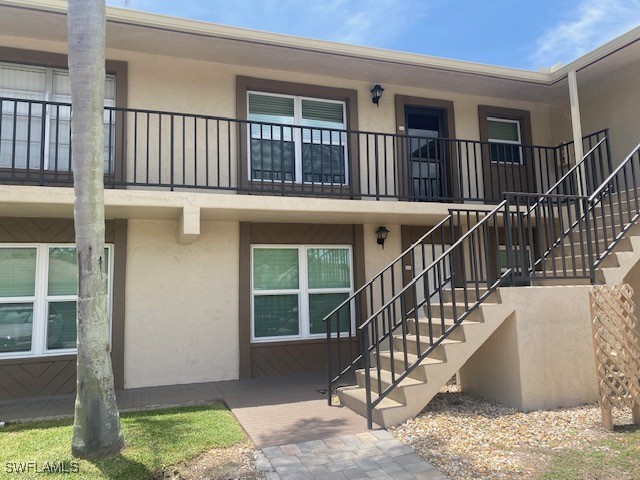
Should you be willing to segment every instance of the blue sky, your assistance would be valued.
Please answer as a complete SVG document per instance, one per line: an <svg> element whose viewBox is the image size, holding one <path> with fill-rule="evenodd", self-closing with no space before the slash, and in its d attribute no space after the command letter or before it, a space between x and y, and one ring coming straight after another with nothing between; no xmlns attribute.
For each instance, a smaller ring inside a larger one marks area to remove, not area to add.
<svg viewBox="0 0 640 480"><path fill-rule="evenodd" d="M126 2L129 9L146 11L292 35L384 48L511 67L534 69L540 66L550 66L558 62L566 63L640 24L640 0L320 0L178 0L107 0L107 4L122 7Z"/></svg>

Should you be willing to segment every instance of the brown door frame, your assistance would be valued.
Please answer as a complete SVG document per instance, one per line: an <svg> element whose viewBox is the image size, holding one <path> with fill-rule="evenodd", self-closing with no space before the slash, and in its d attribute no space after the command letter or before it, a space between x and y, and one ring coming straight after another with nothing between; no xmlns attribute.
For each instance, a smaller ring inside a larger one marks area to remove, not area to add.
<svg viewBox="0 0 640 480"><path fill-rule="evenodd" d="M396 123L396 132L398 136L406 136L406 125L405 106L439 109L444 111L444 134L445 138L456 139L455 126L454 104L452 101L411 96L396 94L395 99ZM398 184L397 186L398 194L402 197L407 197L409 193L408 184L408 174L407 161L408 153L405 147L404 142L398 141L396 159L398 176L397 180ZM453 197L459 196L459 181L457 180L458 170L457 166L454 161L451 168L446 168L447 174L447 182ZM445 163L451 162L454 157L450 144L445 150ZM450 174L453 178L449 178Z"/></svg>

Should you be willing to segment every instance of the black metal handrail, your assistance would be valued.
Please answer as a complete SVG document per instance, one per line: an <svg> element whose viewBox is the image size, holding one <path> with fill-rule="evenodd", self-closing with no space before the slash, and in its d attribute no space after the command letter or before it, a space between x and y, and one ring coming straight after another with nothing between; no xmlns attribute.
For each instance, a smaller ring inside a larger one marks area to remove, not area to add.
<svg viewBox="0 0 640 480"><path fill-rule="evenodd" d="M359 327L362 346L362 363L365 387L368 426L372 427L374 408L429 355L501 284L517 285L513 278L524 276L527 280L545 278L589 279L594 283L596 268L640 218L640 201L638 187L640 180L640 144L600 184L590 196L548 192L543 195L515 192L505 193L505 201L481 219L428 267L418 274ZM507 264L504 269L489 255L501 246L500 233L506 238ZM390 379L381 380L381 355L387 355L387 363L391 366ZM432 275L434 289L425 288L425 295L420 298L417 286ZM443 293L450 291L451 303L444 308L442 301ZM469 284L476 292L469 301L468 290ZM458 291L464 299L459 301ZM589 188L587 181L582 186ZM546 274L550 267L552 274Z"/></svg>
<svg viewBox="0 0 640 480"><path fill-rule="evenodd" d="M536 280L590 278L589 259L592 233L585 213L588 207L588 196L555 194L534 195L509 192L505 194L506 202L518 213L511 218L507 234L507 246L508 264L512 271L511 285L526 284Z"/></svg>
<svg viewBox="0 0 640 480"><path fill-rule="evenodd" d="M363 354L362 359L365 382L368 427L372 426L372 410L455 330L500 284L510 273L497 271L491 248L480 248L490 242L500 243L500 229L504 227L509 212L505 209L508 202L504 201L491 211L477 212L479 220L444 252L410 281L382 307L372 315L359 327ZM391 379L383 384L380 357L385 354L390 357ZM372 395L372 370L376 372L376 399ZM450 290L451 300L446 306L443 298ZM391 323L384 319L395 319ZM458 291L462 298L458 299Z"/></svg>
<svg viewBox="0 0 640 480"><path fill-rule="evenodd" d="M591 225L594 232L594 250L592 256L591 278L595 282L595 270L620 241L628 230L636 224L640 216L640 202L638 185L640 184L640 143L611 173L590 196L588 202L589 206L588 211Z"/></svg>
<svg viewBox="0 0 640 480"><path fill-rule="evenodd" d="M543 192L569 169L573 152L572 142L553 147L530 145L511 145L460 139L432 138L357 130L307 127L206 115L133 108L105 107L105 185L110 188L142 187L228 191L251 194L368 199L397 199L411 201L477 202L498 203L504 190ZM0 182L58 186L72 184L70 141L70 103L0 97ZM582 141L587 143L598 137L599 131Z"/></svg>
<svg viewBox="0 0 640 480"><path fill-rule="evenodd" d="M518 217L512 229L508 230L506 249L509 263L512 268L511 284L528 282L535 278L578 278L585 275L587 253L584 249L590 233L581 222L586 210L585 203L588 194L595 188L593 184L593 171L605 177L611 170L610 163L603 161L610 158L608 154L604 156L599 152L603 147L609 152L608 130L604 130L603 135L575 165L568 171L543 195L534 195L518 192L505 192L505 198L510 206L514 205ZM563 242L566 237L569 242L567 249L573 254L568 264ZM574 232L580 243L575 243ZM571 194L574 192L582 193L582 196ZM583 260L579 265L576 259ZM576 257L576 250L581 254ZM535 247L536 252L531 251Z"/></svg>
<svg viewBox="0 0 640 480"><path fill-rule="evenodd" d="M506 193L507 201L511 205L528 213L519 215L509 247L509 264L513 269L513 278L519 277L523 280L530 281L550 279L571 279L584 278L596 282L595 272L597 268L630 228L636 223L640 214L640 202L638 189L640 166L640 144L600 184L590 196L552 195L534 195L519 193ZM519 266L516 257L517 253L532 247L536 250L525 270L521 261Z"/></svg>
<svg viewBox="0 0 640 480"><path fill-rule="evenodd" d="M584 138L591 144L594 137L602 136L583 156L581 160L572 167L554 184L545 193L545 195L554 194L564 194L569 195L574 194L587 195L596 187L593 184L593 173L599 174L604 177L607 173L612 171L610 161L608 137L608 129L606 129ZM606 155L602 155L601 148L605 148Z"/></svg>
<svg viewBox="0 0 640 480"><path fill-rule="evenodd" d="M453 215L449 214L398 256L364 285L358 289L347 299L325 316L327 340L328 376L329 393L327 397L330 406L332 401L330 392L344 377L352 373L360 366L362 358L361 350L354 345L360 336L353 328L351 319L355 315L361 318L369 315L384 305L404 287L406 281L405 274L412 272L419 266L423 269L430 263L429 256L433 257L438 252L443 251L449 246L450 232L454 222ZM348 341L348 351L341 345Z"/></svg>

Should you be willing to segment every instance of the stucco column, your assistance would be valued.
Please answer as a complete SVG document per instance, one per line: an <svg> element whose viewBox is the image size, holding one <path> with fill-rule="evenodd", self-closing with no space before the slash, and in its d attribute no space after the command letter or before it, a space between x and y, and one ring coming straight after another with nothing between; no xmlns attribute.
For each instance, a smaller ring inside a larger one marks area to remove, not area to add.
<svg viewBox="0 0 640 480"><path fill-rule="evenodd" d="M576 72L572 70L568 74L568 79L570 103L571 116L574 146L575 155L576 161L580 161L584 155L582 143L582 132L580 112L578 93L577 79Z"/></svg>
<svg viewBox="0 0 640 480"><path fill-rule="evenodd" d="M580 112L578 93L577 79L576 72L572 70L568 74L568 79L570 103L572 126L573 135L576 159L579 161L583 156L582 139L582 132Z"/></svg>
<svg viewBox="0 0 640 480"><path fill-rule="evenodd" d="M583 157L582 131L578 91L576 70L568 71L568 79L570 103L571 116L574 146L575 160L577 164ZM579 173L581 180L578 185L578 195L584 195L590 193L583 190L586 185L585 169L580 169Z"/></svg>

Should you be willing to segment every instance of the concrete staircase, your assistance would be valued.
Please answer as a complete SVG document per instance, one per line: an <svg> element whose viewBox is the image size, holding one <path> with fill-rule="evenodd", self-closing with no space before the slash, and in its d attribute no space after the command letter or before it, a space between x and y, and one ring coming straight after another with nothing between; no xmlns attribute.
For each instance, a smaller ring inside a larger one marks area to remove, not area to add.
<svg viewBox="0 0 640 480"><path fill-rule="evenodd" d="M399 424L417 415L460 369L475 352L515 310L500 302L499 291L495 291L482 303L428 356L421 361L373 410L373 421L384 428ZM392 383L392 366L396 378L405 372L405 344L408 364L412 365L418 360L417 353L418 341L416 333L419 332L421 351L425 351L429 346L429 323L426 315L416 322L408 321L409 332L392 336L392 346L379 353L378 366L370 369L372 402L376 400L380 392L386 390ZM445 331L453 325L452 315L454 294L458 311L464 308L464 295L462 289L444 291L443 303L431 306L432 311L444 312L444 321L432 320L431 331L435 341L443 334L443 322ZM341 387L338 391L340 402L363 416L367 416L365 380L364 370L356 370L357 386ZM467 302L476 302L476 291L467 290Z"/></svg>
<svg viewBox="0 0 640 480"><path fill-rule="evenodd" d="M515 306L501 300L501 287L505 285L537 285L579 285L593 282L613 284L632 279L640 283L640 225L636 224L640 208L636 174L640 167L640 144L588 198L558 193L553 188L546 194L512 194L521 198L526 196L526 211L519 208L524 203L510 203L509 196L464 232L452 235L448 248L423 265L423 269L371 312L358 329L359 354L344 368L333 378L330 365L330 389L355 369L356 385L337 388L341 404L368 418L369 429L375 423L386 428L416 416L508 318L514 318ZM394 261L383 273L396 266L411 267L405 255L413 261L416 247L425 246L418 242ZM509 252L507 267L497 262L503 244ZM523 252L535 250L533 272L529 269ZM365 292L372 298L378 292L371 281L358 292ZM445 222L453 233L457 225L451 210ZM375 276L384 292L384 275ZM462 279L466 288L454 288ZM437 231L435 226L424 238ZM503 295L508 298L511 292L503 291ZM474 290L485 285L488 290ZM597 267L591 279L592 266ZM340 308L351 305L348 300Z"/></svg>

